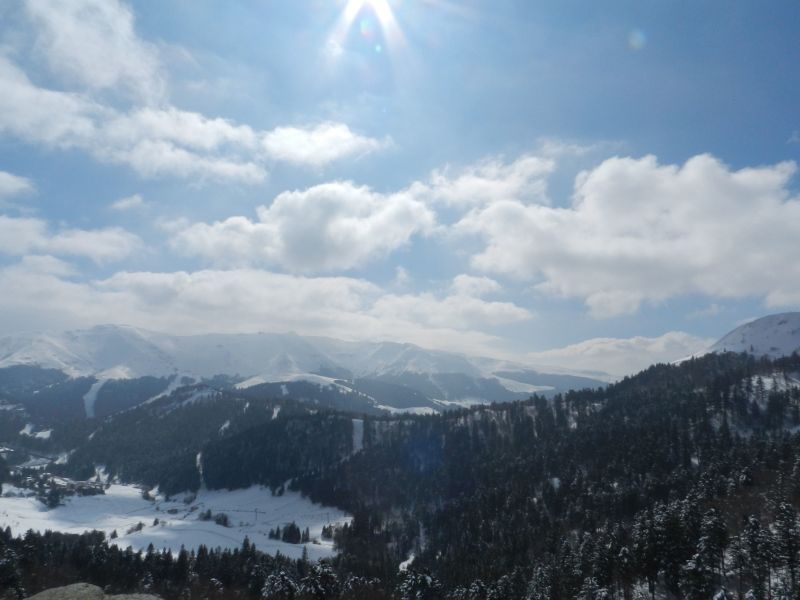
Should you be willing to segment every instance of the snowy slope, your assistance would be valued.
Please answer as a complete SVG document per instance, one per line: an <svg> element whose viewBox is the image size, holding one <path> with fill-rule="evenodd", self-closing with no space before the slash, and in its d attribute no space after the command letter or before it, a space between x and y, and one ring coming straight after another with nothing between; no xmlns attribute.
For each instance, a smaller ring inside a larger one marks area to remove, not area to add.
<svg viewBox="0 0 800 600"><path fill-rule="evenodd" d="M768 356L773 358L790 355L794 352L800 352L800 312L793 312L770 315L747 323L735 329L723 337L710 348L708 352L746 352L759 356Z"/></svg>
<svg viewBox="0 0 800 600"><path fill-rule="evenodd" d="M342 525L351 521L350 516L337 509L316 504L295 492L287 491L283 496L273 496L269 490L257 486L238 490L201 490L189 505L179 498L169 501L159 496L155 501L143 500L140 488L128 485L111 485L104 495L88 496L73 496L65 499L64 505L48 510L26 490L20 490L6 485L0 501L0 525L11 528L14 535L23 535L28 529L80 533L91 530L104 531L108 536L115 530L118 536L109 542L122 548L130 546L137 551L146 549L151 542L159 550L165 548L177 553L181 548L195 549L200 545L233 549L240 548L246 536L259 550L273 554L279 551L285 556L300 559L304 545L287 543L269 538L269 530L294 521L301 529L309 528L310 537L318 543L305 544L309 557L314 560L334 555L333 541L321 538L324 525ZM198 519L198 515L205 510L228 515L232 526L226 527ZM140 522L143 526L140 531L135 530Z"/></svg>
<svg viewBox="0 0 800 600"><path fill-rule="evenodd" d="M173 336L126 326L106 325L83 330L60 333L37 333L0 338L0 368L22 364L58 369L72 376L95 376L99 379L132 378L148 375L163 376L179 373L201 377L210 377L217 374L240 375L246 378L261 374L266 380L275 381L275 377L338 368L331 360L303 338L293 334L269 334Z"/></svg>
<svg viewBox="0 0 800 600"><path fill-rule="evenodd" d="M38 333L0 338L0 368L15 365L33 365L61 370L71 376L82 376L103 373L116 373L116 377L99 377L104 378L131 378L147 375L163 376L174 372L175 368L172 357L161 349L151 338L152 334L132 327L108 325L56 334L48 333Z"/></svg>

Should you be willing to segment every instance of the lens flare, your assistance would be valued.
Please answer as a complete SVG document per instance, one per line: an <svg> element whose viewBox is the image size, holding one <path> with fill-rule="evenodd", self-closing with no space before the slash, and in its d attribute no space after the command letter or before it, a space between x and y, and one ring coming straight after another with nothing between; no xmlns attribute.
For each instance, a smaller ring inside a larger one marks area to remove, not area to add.
<svg viewBox="0 0 800 600"><path fill-rule="evenodd" d="M397 49L406 42L396 19L389 0L348 0L337 23L330 37L330 43L343 47L349 32L357 25L360 35L366 40L375 43L371 44L373 48L378 54L385 50L390 52ZM382 38L383 44L375 42L379 31Z"/></svg>
<svg viewBox="0 0 800 600"><path fill-rule="evenodd" d="M628 44L629 48L635 51L641 50L646 46L647 40L645 33L639 29L635 29L629 33L628 40Z"/></svg>

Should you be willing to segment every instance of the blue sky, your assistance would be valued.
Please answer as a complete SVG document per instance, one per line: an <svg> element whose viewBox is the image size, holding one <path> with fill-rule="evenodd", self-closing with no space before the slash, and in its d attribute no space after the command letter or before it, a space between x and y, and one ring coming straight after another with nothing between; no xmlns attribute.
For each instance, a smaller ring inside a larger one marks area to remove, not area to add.
<svg viewBox="0 0 800 600"><path fill-rule="evenodd" d="M416 0L309 0L220 3L25 0L0 3L0 333L116 322L175 332L287 330L346 338L407 340L426 346L619 372L696 351L746 318L800 307L800 203L795 163L800 157L799 5L795 2L560 2Z"/></svg>

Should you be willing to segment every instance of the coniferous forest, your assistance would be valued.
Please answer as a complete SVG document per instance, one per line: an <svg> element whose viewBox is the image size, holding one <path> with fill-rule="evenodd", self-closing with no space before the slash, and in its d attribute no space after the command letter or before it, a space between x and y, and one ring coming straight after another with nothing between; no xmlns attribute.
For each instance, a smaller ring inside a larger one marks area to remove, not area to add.
<svg viewBox="0 0 800 600"><path fill-rule="evenodd" d="M345 509L353 515L353 522L331 532L340 553L332 560L317 564L264 555L248 542L237 552L203 547L170 555L154 550L139 554L111 547L101 534L68 535L31 533L15 539L6 531L1 537L0 584L11 598L73 581L89 581L115 591L150 590L167 598L367 598L493 600L636 598L800 598L800 389L791 383L800 369L799 356L772 361L734 354L712 354L675 365L657 365L605 388L424 416L374 417L309 408L286 399L238 399L233 392L221 392L210 401L170 408L170 399L127 411L119 420L107 419L102 429L62 467L73 476L100 460L129 479L175 491L199 487L192 460L202 450L204 484L210 488L233 488L259 483L275 488L286 484L319 502ZM172 470L147 469L152 429L140 424L160 423L158 453L171 457ZM204 422L216 433L219 418L231 420L225 435L210 436L191 424ZM363 419L363 448L354 448L353 418ZM246 419L230 419L241 412L248 405Z"/></svg>

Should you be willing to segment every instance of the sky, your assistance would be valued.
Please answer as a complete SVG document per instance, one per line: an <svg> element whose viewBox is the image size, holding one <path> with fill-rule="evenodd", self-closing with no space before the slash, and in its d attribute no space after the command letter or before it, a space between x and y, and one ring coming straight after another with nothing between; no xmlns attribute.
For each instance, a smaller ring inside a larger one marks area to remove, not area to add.
<svg viewBox="0 0 800 600"><path fill-rule="evenodd" d="M342 338L412 342L426 347L618 373L697 352L738 324L761 315L800 309L800 196L796 166L800 156L800 4L794 1L604 2L501 0L279 0L239 1L0 0L0 334L121 323L172 333L285 331Z"/></svg>

